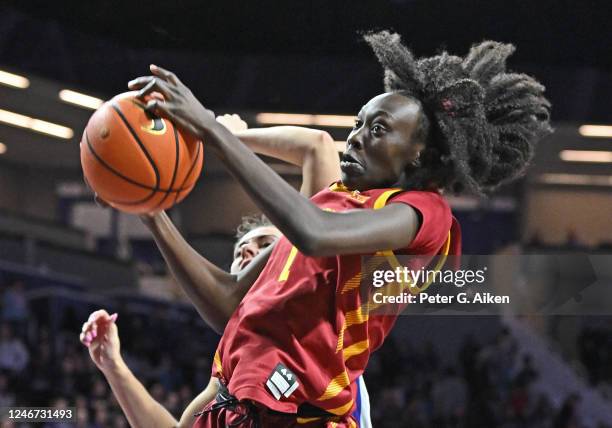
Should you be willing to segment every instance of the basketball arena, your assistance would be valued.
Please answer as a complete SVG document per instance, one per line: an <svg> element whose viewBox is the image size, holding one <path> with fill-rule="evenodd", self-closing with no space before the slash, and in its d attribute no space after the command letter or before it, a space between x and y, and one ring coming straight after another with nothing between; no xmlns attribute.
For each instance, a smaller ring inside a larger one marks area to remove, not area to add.
<svg viewBox="0 0 612 428"><path fill-rule="evenodd" d="M0 4L0 427L105 427L568 428L612 428L612 51L610 47L612 8L606 1L486 1L414 0L275 2L78 2L70 0L44 3L25 0Z"/></svg>

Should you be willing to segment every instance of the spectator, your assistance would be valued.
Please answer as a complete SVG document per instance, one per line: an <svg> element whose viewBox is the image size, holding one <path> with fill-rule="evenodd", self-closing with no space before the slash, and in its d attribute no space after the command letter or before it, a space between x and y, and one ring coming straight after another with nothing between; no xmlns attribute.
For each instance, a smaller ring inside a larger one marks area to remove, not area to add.
<svg viewBox="0 0 612 428"><path fill-rule="evenodd" d="M10 407L15 405L16 399L15 395L9 387L9 380L8 376L1 372L0 373L0 408L5 407Z"/></svg>
<svg viewBox="0 0 612 428"><path fill-rule="evenodd" d="M578 406L580 402L580 396L576 394L571 394L565 401L556 416L553 423L553 428L580 428L582 425L579 420L578 413Z"/></svg>
<svg viewBox="0 0 612 428"><path fill-rule="evenodd" d="M26 324L29 314L29 310L27 298L25 294L25 284L21 281L16 281L7 287L7 288L2 297L2 303L1 320L10 324L13 328L15 333L19 336L25 336L26 330Z"/></svg>
<svg viewBox="0 0 612 428"><path fill-rule="evenodd" d="M447 424L456 424L464 415L467 403L467 387L464 380L458 376L454 368L447 367L441 377L434 384L432 391L432 397L434 408L434 417L437 425L444 426Z"/></svg>
<svg viewBox="0 0 612 428"><path fill-rule="evenodd" d="M7 370L15 374L20 373L26 366L29 360L29 353L24 343L19 339L14 337L11 326L3 323L4 324L0 324L0 370Z"/></svg>

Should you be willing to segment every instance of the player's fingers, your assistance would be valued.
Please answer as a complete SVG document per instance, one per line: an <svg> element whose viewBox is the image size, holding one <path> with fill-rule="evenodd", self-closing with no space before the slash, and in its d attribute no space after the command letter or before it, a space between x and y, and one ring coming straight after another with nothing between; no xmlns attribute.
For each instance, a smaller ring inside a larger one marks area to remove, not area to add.
<svg viewBox="0 0 612 428"><path fill-rule="evenodd" d="M108 312L102 308L91 313L89 317L88 321L94 321L101 316L109 316Z"/></svg>
<svg viewBox="0 0 612 428"><path fill-rule="evenodd" d="M176 75L172 72L156 65L152 64L151 63L150 68L151 72L155 75L160 77L169 82L176 85L180 83L180 81Z"/></svg>
<svg viewBox="0 0 612 428"><path fill-rule="evenodd" d="M82 332L79 337L81 342L82 343L86 346L89 346L91 343L93 339L93 338L90 332L88 331L86 332Z"/></svg>
<svg viewBox="0 0 612 428"><path fill-rule="evenodd" d="M87 322L87 327L85 331L95 331L97 332L99 322L109 318L109 313L105 310L100 310L93 312L90 316Z"/></svg>
<svg viewBox="0 0 612 428"><path fill-rule="evenodd" d="M132 90L137 90L141 89L148 84L156 77L153 76L143 76L136 78L128 82L128 88Z"/></svg>
<svg viewBox="0 0 612 428"><path fill-rule="evenodd" d="M145 109L146 112L165 118L170 118L171 114L169 109L166 103L160 100L155 99L149 101L146 106Z"/></svg>
<svg viewBox="0 0 612 428"><path fill-rule="evenodd" d="M146 95L156 92L161 93L166 100L170 100L173 96L172 92L168 86L166 82L161 79L156 77L151 80L148 84L138 91L135 98L143 99Z"/></svg>
<svg viewBox="0 0 612 428"><path fill-rule="evenodd" d="M86 340L85 335L84 333L81 333L80 337L80 341L84 346L89 347L91 344L91 342Z"/></svg>

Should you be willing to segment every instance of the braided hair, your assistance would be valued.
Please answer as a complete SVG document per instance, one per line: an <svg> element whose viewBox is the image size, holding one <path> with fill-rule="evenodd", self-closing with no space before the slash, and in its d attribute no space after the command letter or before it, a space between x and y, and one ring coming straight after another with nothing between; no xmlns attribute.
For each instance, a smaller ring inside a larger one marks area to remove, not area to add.
<svg viewBox="0 0 612 428"><path fill-rule="evenodd" d="M432 57L417 59L407 47L402 44L398 34L382 31L364 35L385 71L384 83L386 92L397 92L413 99L421 105L423 111L414 136L426 144L419 157L420 167L411 173L411 184L418 188L425 188L433 185L456 194L464 192L485 195L502 184L513 180L522 175L533 157L536 141L553 131L550 125L550 102L543 96L545 87L528 75L506 72L506 60L515 50L514 45L488 41L475 45L464 58L444 53Z"/></svg>

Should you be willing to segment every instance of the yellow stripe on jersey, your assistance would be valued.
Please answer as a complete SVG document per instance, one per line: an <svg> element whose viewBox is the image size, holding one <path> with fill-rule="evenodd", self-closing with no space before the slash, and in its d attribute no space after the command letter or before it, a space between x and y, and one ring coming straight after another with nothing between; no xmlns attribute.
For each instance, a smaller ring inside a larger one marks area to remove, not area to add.
<svg viewBox="0 0 612 428"><path fill-rule="evenodd" d="M322 401L327 400L336 396L345 388L350 384L348 373L344 370L341 374L337 376L330 382L325 391L316 401Z"/></svg>
<svg viewBox="0 0 612 428"><path fill-rule="evenodd" d="M347 347L343 351L344 361L346 361L350 358L354 356L358 355L366 351L369 347L369 340L365 340L353 344Z"/></svg>
<svg viewBox="0 0 612 428"><path fill-rule="evenodd" d="M352 398L349 402L342 406L336 408L330 409L324 409L328 412L337 415L344 415L352 408L353 404Z"/></svg>
<svg viewBox="0 0 612 428"><path fill-rule="evenodd" d="M451 238L451 234L449 230L448 235L443 247L441 256L433 270L435 272L439 271L446 261L449 253ZM388 250L381 253L387 260L393 269L401 268L403 267L397 259L395 255L392 250ZM423 285L419 286L413 286L409 287L410 292L416 295L423 291L429 287L433 281L434 276L432 275ZM407 288L410 284L406 283L403 288L403 289Z"/></svg>
<svg viewBox="0 0 612 428"><path fill-rule="evenodd" d="M360 272L353 277L345 282L341 291L341 295L352 290L356 288L360 285L362 277L362 273Z"/></svg>
<svg viewBox="0 0 612 428"><path fill-rule="evenodd" d="M337 345L336 352L339 352L343 347L344 333L347 328L357 324L361 324L367 321L369 317L369 313L372 305L367 303L358 308L345 314L345 318L341 329L339 333L338 341Z"/></svg>
<svg viewBox="0 0 612 428"><path fill-rule="evenodd" d="M396 188L385 191L381 194L376 200L374 204L374 209L379 209L385 206L389 198L395 194L399 192L403 189Z"/></svg>
<svg viewBox="0 0 612 428"><path fill-rule="evenodd" d="M286 281L288 278L290 270L290 268L298 252L297 248L294 246L292 246L286 262L284 267L279 276L278 281L281 282Z"/></svg>
<svg viewBox="0 0 612 428"><path fill-rule="evenodd" d="M221 376L223 372L219 350L218 349L215 353L214 358L214 363L218 373L219 373Z"/></svg>
<svg viewBox="0 0 612 428"><path fill-rule="evenodd" d="M341 329L338 336L338 340L336 349L336 353L337 353L342 350L344 342L344 335L346 328L346 322L344 321Z"/></svg>
<svg viewBox="0 0 612 428"><path fill-rule="evenodd" d="M360 324L368 320L369 314L369 304L366 303L365 305L362 305L358 308L354 310L350 311L345 314L345 323L347 328L353 325Z"/></svg>
<svg viewBox="0 0 612 428"><path fill-rule="evenodd" d="M315 417L309 418L298 417L297 416L296 421L298 424L305 424L316 421L321 419L321 417Z"/></svg>

